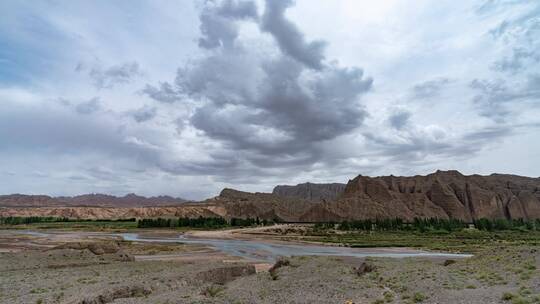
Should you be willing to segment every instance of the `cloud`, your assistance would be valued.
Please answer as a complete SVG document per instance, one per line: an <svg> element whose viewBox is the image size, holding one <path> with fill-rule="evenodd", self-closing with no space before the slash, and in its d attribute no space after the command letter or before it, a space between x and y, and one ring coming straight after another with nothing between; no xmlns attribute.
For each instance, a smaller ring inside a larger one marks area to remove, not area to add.
<svg viewBox="0 0 540 304"><path fill-rule="evenodd" d="M23 106L10 102L5 102L0 113L0 150L11 151L16 154L22 151L49 151L60 154L73 154L97 152L116 156L143 155L150 157L152 152L146 149L141 149L125 143L125 139L130 135L122 127L117 118L110 115L73 115L69 108L61 107L55 107L42 104L30 106ZM82 113L89 114L89 112Z"/></svg>
<svg viewBox="0 0 540 304"><path fill-rule="evenodd" d="M375 159L385 159L384 164L388 166L397 164L418 167L429 165L439 168L442 161L453 159L468 159L488 148L496 147L505 139L514 134L513 130L521 126L505 125L477 127L473 130L457 134L439 125L420 125L409 122L407 128L398 129L394 131L372 127L378 131L364 131L363 135L366 139L366 148L363 156Z"/></svg>
<svg viewBox="0 0 540 304"><path fill-rule="evenodd" d="M75 106L75 109L77 113L86 115L87 114L91 114L96 112L100 110L101 108L101 103L99 97L95 97L85 102L80 103ZM62 100L63 103L69 105L69 101Z"/></svg>
<svg viewBox="0 0 540 304"><path fill-rule="evenodd" d="M509 1L489 1L484 4L482 13L494 11L503 11L518 7L517 13L508 15L495 27L490 32L494 40L502 48L502 55L492 63L491 68L499 73L492 78L482 79L473 79L470 83L470 87L476 91L473 101L479 109L481 115L492 119L497 122L503 122L520 114L525 105L536 107L540 104L540 85L536 80L537 72L540 67L540 21L538 17L540 13L540 3L533 1L529 2Z"/></svg>
<svg viewBox="0 0 540 304"><path fill-rule="evenodd" d="M536 106L540 106L540 86L534 74L528 76L528 81L524 84L520 83L516 84L514 82L511 88L506 80L501 79L491 80L483 80L475 79L470 83L470 87L474 89L478 94L474 97L474 102L480 111L481 115L495 120L501 122L505 120L509 117L515 114L516 110L520 109L519 105L526 103Z"/></svg>
<svg viewBox="0 0 540 304"><path fill-rule="evenodd" d="M417 99L426 99L438 96L441 90L451 82L451 80L447 78L441 77L443 78L438 78L430 80L417 84L413 88L413 97Z"/></svg>
<svg viewBox="0 0 540 304"><path fill-rule="evenodd" d="M222 23L224 29L235 29L229 35L213 34L202 28L203 49L210 49L209 53L178 69L174 85L162 81L160 88L147 86L143 91L156 100L169 103L182 99L189 100L196 106L189 120L191 126L203 132L206 137L221 142L226 150L212 155L230 170L239 167L261 172L258 168L291 167L297 164L307 165L312 164L322 157L316 145L349 133L361 125L368 114L360 102L361 96L370 90L373 82L371 78L366 78L362 69L357 67L341 67L337 63L323 64L322 43L306 43L296 26L284 17L284 10L292 3L267 1L265 13L261 21L259 39L265 43L263 33L267 31L273 35L281 52L276 54L271 48L263 49L254 47L258 42L254 39L233 42L237 37L237 19L247 19L258 25L254 7L243 2L240 10L240 2L232 6L229 0L220 5L212 5L201 12L201 24L210 24L214 21ZM181 165L182 169L205 171L202 166L216 167L212 159L193 166ZM243 161L226 161L219 155L230 155L229 149L242 157Z"/></svg>
<svg viewBox="0 0 540 304"><path fill-rule="evenodd" d="M145 122L150 120L154 118L157 114L157 108L153 107L145 106L133 111L130 113L134 120L139 123Z"/></svg>
<svg viewBox="0 0 540 304"><path fill-rule="evenodd" d="M231 0L226 0L219 4L212 2L207 2L200 16L200 29L202 36L199 40L199 47L207 49L212 49L222 46L228 48L232 47L234 41L238 35L238 25L233 21L247 19L255 19L258 17L257 12L257 7L255 3L251 1Z"/></svg>
<svg viewBox="0 0 540 304"><path fill-rule="evenodd" d="M139 64L136 62L129 62L119 65L114 65L104 69L100 67L94 67L89 71L89 75L93 81L93 83L97 88L102 89L111 89L116 85L129 83L134 79L142 74L140 70ZM80 66L78 66L78 70L84 69Z"/></svg>
<svg viewBox="0 0 540 304"><path fill-rule="evenodd" d="M540 53L536 52L536 50L528 50L524 48L513 48L511 54L495 62L492 67L496 70L502 72L509 72L514 74L526 68L527 64L532 64L540 62Z"/></svg>
<svg viewBox="0 0 540 304"><path fill-rule="evenodd" d="M144 94L157 101L165 103L172 103L178 101L182 99L182 97L179 93L170 83L166 82L161 82L158 87L153 86L148 84L141 90L141 93Z"/></svg>
<svg viewBox="0 0 540 304"><path fill-rule="evenodd" d="M45 3L0 2L0 11L7 12L0 22L0 60L8 67L0 72L0 175L5 176L0 192L22 192L74 194L101 191L122 194L129 191L148 195L193 193L193 198L201 199L218 193L221 187L235 187L264 192L277 183L345 181L355 175L422 174L436 169L453 167L467 173L489 173L496 171L538 176L537 160L540 101L538 2L532 1L474 1L465 5L450 2L435 5L430 3L328 1L323 4L307 0L236 0L207 0L192 2L141 2L113 5L103 2L76 2L60 6ZM37 182L35 172L48 174ZM322 22L332 16L332 27ZM376 82L366 75L375 75Z"/></svg>
<svg viewBox="0 0 540 304"><path fill-rule="evenodd" d="M396 129L399 130L405 127L409 122L410 118L412 115L411 113L407 111L402 110L392 114L388 119L391 126Z"/></svg>
<svg viewBox="0 0 540 304"><path fill-rule="evenodd" d="M289 56L311 68L320 70L323 66L325 42L320 40L306 43L304 35L297 27L294 23L286 19L285 14L286 9L290 7L295 3L291 0L273 1L267 1L265 12L262 17L261 28L262 30L271 34L276 40L281 51Z"/></svg>

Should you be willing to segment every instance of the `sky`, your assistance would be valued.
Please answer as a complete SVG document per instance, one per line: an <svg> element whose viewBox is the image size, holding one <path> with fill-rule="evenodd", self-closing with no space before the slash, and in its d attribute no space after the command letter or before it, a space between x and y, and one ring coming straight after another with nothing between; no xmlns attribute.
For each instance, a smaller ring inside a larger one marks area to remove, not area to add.
<svg viewBox="0 0 540 304"><path fill-rule="evenodd" d="M0 0L0 194L14 193L64 195L88 193L170 195L196 200L216 196L224 186L249 191L270 192L275 185L309 182L346 182L358 175L412 175L452 169L468 174L504 173L540 177L540 1L511 0L439 1L278 0L78 1L28 1Z"/></svg>

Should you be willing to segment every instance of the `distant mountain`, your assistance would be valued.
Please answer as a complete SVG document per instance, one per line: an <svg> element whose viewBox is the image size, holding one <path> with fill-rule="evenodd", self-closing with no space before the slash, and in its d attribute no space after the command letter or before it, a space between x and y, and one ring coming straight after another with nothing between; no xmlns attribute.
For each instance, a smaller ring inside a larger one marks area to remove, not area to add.
<svg viewBox="0 0 540 304"><path fill-rule="evenodd" d="M342 191L343 184L303 184L295 186L277 186L272 193L252 193L229 189L223 189L219 196L200 202L188 202L168 197L146 198L134 195L119 197L95 194L68 198L53 198L46 196L28 196L22 195L0 196L0 209L0 216L63 216L81 218L106 218L183 216L192 217L211 217L215 216L244 218L277 219L290 222L312 222L363 219L401 218L409 221L417 217L455 218L470 221L481 218L500 219L540 219L540 178L532 178L513 175L495 174L487 176L474 175L466 176L457 171L438 171L426 176L397 177L393 176L369 177L360 175L349 181ZM166 205L171 207L160 207Z"/></svg>
<svg viewBox="0 0 540 304"><path fill-rule="evenodd" d="M168 196L146 197L130 194L120 197L103 194L88 194L70 197L52 197L44 195L33 195L13 194L11 195L0 195L0 207L48 207L71 206L107 207L141 207L170 206L177 205L188 201L181 198L175 198Z"/></svg>
<svg viewBox="0 0 540 304"><path fill-rule="evenodd" d="M307 183L299 184L294 186L290 185L279 185L274 188L272 194L282 197L295 198L303 199L316 202L327 201L331 201L336 200L339 196L343 194L346 184L338 183Z"/></svg>

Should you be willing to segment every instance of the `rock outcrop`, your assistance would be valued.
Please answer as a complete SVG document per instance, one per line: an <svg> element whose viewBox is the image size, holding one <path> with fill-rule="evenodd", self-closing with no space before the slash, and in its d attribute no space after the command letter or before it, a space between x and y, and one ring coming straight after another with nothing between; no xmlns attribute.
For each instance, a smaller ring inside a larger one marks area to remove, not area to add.
<svg viewBox="0 0 540 304"><path fill-rule="evenodd" d="M301 199L318 202L325 201L332 201L337 199L343 192L345 188L346 184L336 183L319 184L315 183L311 183L307 183L299 184L294 186L288 185L279 185L274 188L272 194L283 197Z"/></svg>

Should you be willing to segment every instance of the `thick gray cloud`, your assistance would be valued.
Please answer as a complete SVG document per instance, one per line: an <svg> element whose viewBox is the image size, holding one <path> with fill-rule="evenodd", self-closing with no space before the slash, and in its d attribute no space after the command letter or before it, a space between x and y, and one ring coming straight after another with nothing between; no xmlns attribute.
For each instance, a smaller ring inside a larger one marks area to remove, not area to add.
<svg viewBox="0 0 540 304"><path fill-rule="evenodd" d="M256 167L287 166L312 164L323 156L315 147L317 144L349 133L361 125L367 114L359 100L362 94L370 90L373 80L364 77L363 69L352 67L341 67L336 64L323 64L322 43L305 43L303 37L294 24L284 18L284 10L292 3L286 2L268 1L261 28L272 33L281 49L281 54L272 54L241 44L233 45L236 35L210 35L202 28L203 39L220 43L206 43L200 46L206 48L212 46L213 51L206 56L179 69L173 86L163 82L160 89L148 86L143 91L157 100L169 102L183 97L194 101L196 108L190 119L191 125L209 137L223 142L229 149L241 151L244 162L230 161L222 163L227 167L246 166L245 161ZM201 15L202 24L212 24L213 19L227 24L224 28L236 28L236 19L249 17L251 21L257 23L251 6L243 3L241 9L231 9L231 2L225 1L222 5L204 9ZM199 165L189 168L200 170Z"/></svg>
<svg viewBox="0 0 540 304"><path fill-rule="evenodd" d="M214 78L214 74L208 74L208 78L196 78L202 82L192 83L184 82L180 84L187 93L210 101L196 111L191 121L196 128L204 131L210 137L227 141L240 149L252 149L264 154L293 153L306 149L312 143L333 138L351 131L360 125L366 114L356 99L371 87L371 80L363 78L362 70L355 68L347 69L331 66L307 79L302 79L303 67L285 56L278 61L260 61L258 66L250 66L260 71L260 81L254 84L238 82L233 79L222 82ZM200 76L199 69L205 70L211 63L204 62L190 73ZM233 59L232 65L224 69L241 69L248 65L236 65ZM259 91L251 91L251 85L258 87Z"/></svg>
<svg viewBox="0 0 540 304"><path fill-rule="evenodd" d="M271 33L276 40L282 52L311 68L320 70L323 66L325 41L320 41L306 42L305 38L296 25L285 18L285 10L295 3L291 0L281 0L279 1L266 1L266 7L264 15L262 17L261 28L263 31Z"/></svg>
<svg viewBox="0 0 540 304"><path fill-rule="evenodd" d="M257 7L255 3L251 1L233 0L227 0L220 3L207 2L200 16L200 29L202 36L199 40L199 46L202 48L210 49L222 46L228 48L232 47L234 41L238 35L238 25L232 21L246 19L254 19L258 18L257 11Z"/></svg>

